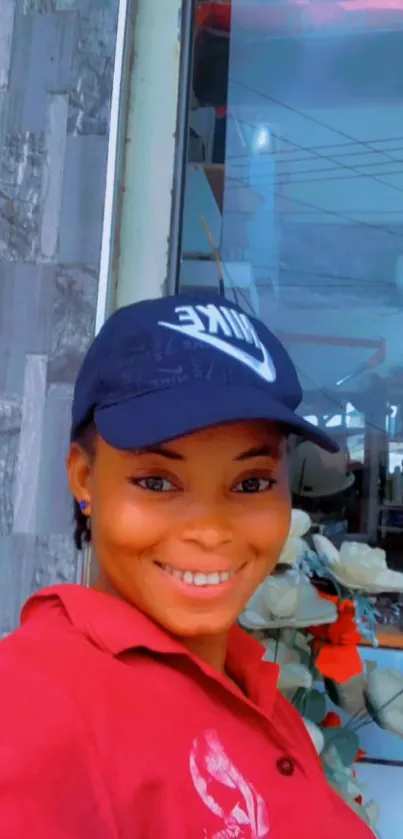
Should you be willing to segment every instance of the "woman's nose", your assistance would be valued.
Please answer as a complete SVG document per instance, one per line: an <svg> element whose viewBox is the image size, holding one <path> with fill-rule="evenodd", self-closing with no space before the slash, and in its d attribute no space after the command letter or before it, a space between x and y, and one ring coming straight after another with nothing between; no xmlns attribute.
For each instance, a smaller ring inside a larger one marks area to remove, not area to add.
<svg viewBox="0 0 403 839"><path fill-rule="evenodd" d="M213 551L221 546L229 543L232 539L232 529L230 523L226 517L216 509L211 511L206 511L202 514L196 515L185 524L182 535L182 539L186 542L197 544L205 550Z"/></svg>

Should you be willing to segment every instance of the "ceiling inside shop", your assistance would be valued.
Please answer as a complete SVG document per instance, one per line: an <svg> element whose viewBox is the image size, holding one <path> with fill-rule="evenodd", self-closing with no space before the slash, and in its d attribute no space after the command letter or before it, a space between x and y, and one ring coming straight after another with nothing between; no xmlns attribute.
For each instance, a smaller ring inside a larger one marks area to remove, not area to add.
<svg viewBox="0 0 403 839"><path fill-rule="evenodd" d="M305 391L328 389L345 380L340 389L361 388L373 371L389 380L393 370L403 367L403 111L403 0L364 0L267 2L232 0L231 38L215 43L213 56L206 41L195 86L200 107L192 113L193 124L202 137L210 164L216 108L226 105L227 125L225 156L221 164L220 200L205 165L190 165L185 208L184 252L194 256L211 253L211 246L200 218L206 219L224 265L227 288L231 289L234 262L245 265L245 282L239 284L240 271L236 271L240 301L253 308L275 331L384 341L386 355L374 371L370 366L371 348L292 342L289 347L300 372ZM257 155L252 152L256 137L267 139ZM214 171L214 184L220 179L220 171ZM254 294L246 289L252 278Z"/></svg>

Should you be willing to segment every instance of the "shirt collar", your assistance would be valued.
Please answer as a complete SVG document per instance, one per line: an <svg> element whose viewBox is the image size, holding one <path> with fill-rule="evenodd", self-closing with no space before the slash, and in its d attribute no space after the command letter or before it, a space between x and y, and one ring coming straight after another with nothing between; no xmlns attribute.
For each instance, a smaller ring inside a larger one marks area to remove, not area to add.
<svg viewBox="0 0 403 839"><path fill-rule="evenodd" d="M164 654L182 652L182 646L179 641L165 631L144 614L124 601L109 595L78 585L61 585L42 590L29 599L22 611L20 622L24 623L43 607L59 606L63 608L71 624L83 635L89 638L97 647L115 656L129 650L144 648Z"/></svg>
<svg viewBox="0 0 403 839"><path fill-rule="evenodd" d="M29 599L22 611L21 620L23 624L44 608L62 608L73 626L99 648L115 657L130 650L143 649L162 655L182 655L192 660L208 675L228 688L228 682L196 657L177 639L139 610L117 598L79 585L62 585L43 590ZM278 674L278 666L262 662L262 646L237 625L230 629L227 660L228 671L235 681L244 687L248 696L253 703L261 707L265 714L269 714L274 704Z"/></svg>

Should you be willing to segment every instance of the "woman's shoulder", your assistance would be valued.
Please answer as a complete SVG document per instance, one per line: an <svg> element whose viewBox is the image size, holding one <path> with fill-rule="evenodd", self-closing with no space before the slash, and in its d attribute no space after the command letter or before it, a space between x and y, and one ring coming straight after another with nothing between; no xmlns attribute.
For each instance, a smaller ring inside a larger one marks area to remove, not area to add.
<svg viewBox="0 0 403 839"><path fill-rule="evenodd" d="M34 609L29 619L23 621L20 627L0 641L0 720L4 722L10 715L19 713L30 707L33 715L33 707L37 716L42 716L42 707L52 708L56 716L61 705L64 677L68 673L71 654L74 647L74 634L64 616L62 608L55 599L50 601L47 608L38 610ZM47 702L43 701L44 696L48 697Z"/></svg>
<svg viewBox="0 0 403 839"><path fill-rule="evenodd" d="M48 754L59 756L69 750L74 742L80 750L85 736L83 723L75 701L68 688L69 656L69 643L62 628L54 620L47 623L34 621L23 625L0 642L0 778L5 754L7 759L19 762L35 752L39 766Z"/></svg>
<svg viewBox="0 0 403 839"><path fill-rule="evenodd" d="M0 642L0 787L4 793L0 797L1 838L21 837L26 834L47 837L79 836L116 837L101 764L92 742L89 723L79 702L79 692L84 681L91 678L83 658L80 663L80 650L86 644L79 644L74 630L55 597L49 596L47 608L29 607L30 616L24 618L22 626Z"/></svg>
<svg viewBox="0 0 403 839"><path fill-rule="evenodd" d="M81 591L79 586L61 586L41 591L28 600L22 611L20 627L0 641L0 720L4 719L5 703L8 702L10 711L25 701L37 702L37 713L41 714L41 706L52 707L52 713L63 705L79 704L80 694L85 695L85 685L95 685L97 672L101 673L97 651L88 634L72 620L64 601L64 588L72 601L77 596L80 602Z"/></svg>
<svg viewBox="0 0 403 839"><path fill-rule="evenodd" d="M69 618L62 599L59 595L59 587L53 587L39 592L31 597L23 607L21 615L21 624L16 630L2 639L0 643L0 680L4 679L6 671L10 672L14 669L27 676L35 669L47 670L51 662L52 672L54 672L55 661L59 660L64 669L67 665L66 652L79 639Z"/></svg>
<svg viewBox="0 0 403 839"><path fill-rule="evenodd" d="M84 712L93 705L94 698L103 696L107 703L115 689L117 671L122 672L119 663L124 657L123 653L127 650L131 651L130 663L132 676L136 679L136 671L144 664L140 649L136 656L138 633L135 610L116 599L78 585L62 585L42 590L29 599L22 610L20 627L0 642L0 699L5 684L12 702L12 693L34 692L40 697L49 692L51 686L53 693L63 694Z"/></svg>

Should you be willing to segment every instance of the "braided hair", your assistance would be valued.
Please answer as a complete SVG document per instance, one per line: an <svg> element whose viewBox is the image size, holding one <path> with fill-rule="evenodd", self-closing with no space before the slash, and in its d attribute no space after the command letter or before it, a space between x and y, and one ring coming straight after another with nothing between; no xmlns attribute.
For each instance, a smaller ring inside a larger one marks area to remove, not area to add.
<svg viewBox="0 0 403 839"><path fill-rule="evenodd" d="M91 530L89 526L89 521L88 517L82 510L78 501L74 497L74 510L73 514L74 526L74 531L73 536L75 545L78 551L82 551L86 544L91 543ZM79 444L84 451L92 458L95 452L95 428L92 423L83 428L75 437L75 442Z"/></svg>

